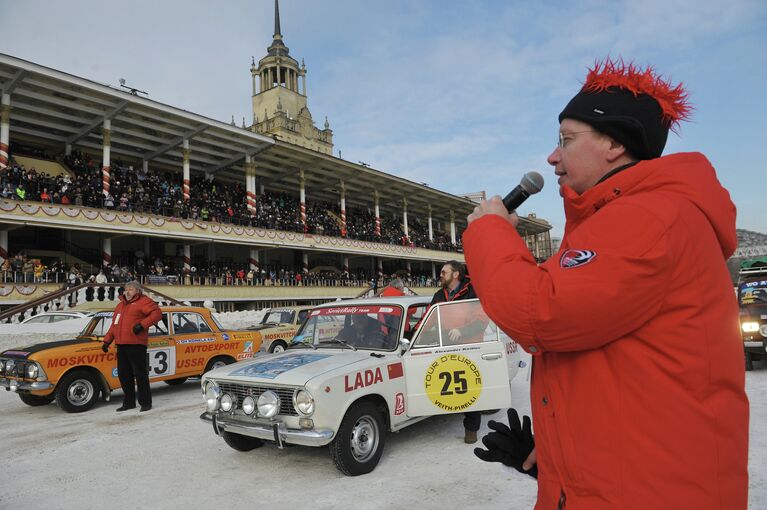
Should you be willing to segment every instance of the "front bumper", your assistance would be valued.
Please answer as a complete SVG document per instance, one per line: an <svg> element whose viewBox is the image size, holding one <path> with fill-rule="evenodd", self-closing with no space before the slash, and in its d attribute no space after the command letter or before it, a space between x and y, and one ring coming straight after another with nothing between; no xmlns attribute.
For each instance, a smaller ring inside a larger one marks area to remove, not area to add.
<svg viewBox="0 0 767 510"><path fill-rule="evenodd" d="M52 389L55 385L48 381L38 382L40 381L27 381L15 379L4 378L0 378L0 386L4 387L8 391L42 391Z"/></svg>
<svg viewBox="0 0 767 510"><path fill-rule="evenodd" d="M224 431L275 442L281 448L285 443L308 446L323 446L328 444L332 439L335 433L331 430L321 429L316 430L290 429L283 422L275 422L270 424L244 423L222 414L205 412L199 416L201 420L212 423L215 433L220 436Z"/></svg>
<svg viewBox="0 0 767 510"><path fill-rule="evenodd" d="M760 340L754 340L748 341L748 340L743 342L745 351L754 354L765 356L767 355L767 342Z"/></svg>

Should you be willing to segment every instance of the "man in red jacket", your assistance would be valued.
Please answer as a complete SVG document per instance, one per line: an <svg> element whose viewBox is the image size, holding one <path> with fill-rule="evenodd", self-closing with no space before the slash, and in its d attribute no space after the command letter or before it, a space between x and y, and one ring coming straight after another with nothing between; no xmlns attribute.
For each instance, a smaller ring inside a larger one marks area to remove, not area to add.
<svg viewBox="0 0 767 510"><path fill-rule="evenodd" d="M708 160L699 152L661 156L669 130L689 115L687 96L681 85L673 86L647 69L608 60L595 64L582 88L560 114L559 143L548 158L557 176L567 221L560 252L538 266L516 229L517 216L506 211L499 196L481 203L470 216L463 242L472 280L486 314L534 357L531 400L535 438L527 418L521 427L515 411L510 412L510 427L495 423L483 442L488 450L474 450L482 460L500 461L530 474L537 468L539 509L746 509L748 485L748 402L744 389L745 374L737 306L725 261L736 248L735 208Z"/></svg>
<svg viewBox="0 0 767 510"><path fill-rule="evenodd" d="M102 349L105 353L114 340L117 345L117 361L118 375L124 395L123 404L115 411L120 412L136 407L136 394L134 383L138 388L138 400L141 412L152 409L152 401L149 383L147 361L148 329L162 319L162 313L158 305L150 298L142 293L141 285L136 281L127 283L115 309L111 326L105 336Z"/></svg>

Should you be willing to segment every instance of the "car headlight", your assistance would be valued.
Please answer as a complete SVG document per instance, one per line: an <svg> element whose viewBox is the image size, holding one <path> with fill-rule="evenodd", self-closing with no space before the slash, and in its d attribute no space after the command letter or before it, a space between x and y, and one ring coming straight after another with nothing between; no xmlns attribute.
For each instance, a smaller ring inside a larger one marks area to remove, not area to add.
<svg viewBox="0 0 767 510"><path fill-rule="evenodd" d="M247 396L243 399L242 406L243 412L247 415L252 415L254 412L256 407L256 403L255 399L251 396Z"/></svg>
<svg viewBox="0 0 767 510"><path fill-rule="evenodd" d="M30 379L36 379L39 374L39 368L36 363L31 363L26 366L26 377Z"/></svg>
<svg viewBox="0 0 767 510"><path fill-rule="evenodd" d="M205 398L207 410L210 412L214 412L218 409L219 401L221 396L221 392L217 384L213 381L207 381L205 388Z"/></svg>
<svg viewBox="0 0 767 510"><path fill-rule="evenodd" d="M3 375L5 372L5 360L0 359L0 375Z"/></svg>
<svg viewBox="0 0 767 510"><path fill-rule="evenodd" d="M294 405L296 409L299 413L303 415L308 416L312 414L314 410L314 400L312 396L308 391L304 390L300 390L295 394L294 401Z"/></svg>
<svg viewBox="0 0 767 510"><path fill-rule="evenodd" d="M5 366L6 372L10 375L12 375L14 371L15 367L15 362L13 359L9 359L8 361L7 359Z"/></svg>
<svg viewBox="0 0 767 510"><path fill-rule="evenodd" d="M741 326L743 331L744 332L751 333L759 331L759 324L756 322L743 322Z"/></svg>
<svg viewBox="0 0 767 510"><path fill-rule="evenodd" d="M220 404L221 410L225 412L230 412L235 406L235 401L232 395L225 392L221 397Z"/></svg>
<svg viewBox="0 0 767 510"><path fill-rule="evenodd" d="M257 402L258 411L259 415L267 418L271 418L277 415L280 409L280 398L274 391L268 390L260 395Z"/></svg>
<svg viewBox="0 0 767 510"><path fill-rule="evenodd" d="M767 337L767 324L764 324L760 326L760 333L763 337Z"/></svg>

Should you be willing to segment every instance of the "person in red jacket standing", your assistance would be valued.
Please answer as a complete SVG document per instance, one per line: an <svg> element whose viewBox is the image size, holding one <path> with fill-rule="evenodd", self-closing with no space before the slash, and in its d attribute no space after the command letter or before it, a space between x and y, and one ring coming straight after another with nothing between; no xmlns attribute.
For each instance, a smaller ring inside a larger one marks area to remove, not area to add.
<svg viewBox="0 0 767 510"><path fill-rule="evenodd" d="M134 383L138 388L138 401L141 413L152 409L152 400L149 382L147 360L148 329L162 319L162 313L158 305L150 298L142 293L141 285L134 281L126 284L123 293L114 311L112 323L105 336L102 350L106 353L113 340L117 345L117 361L118 375L124 395L122 406L116 409L117 413L136 407L136 394Z"/></svg>
<svg viewBox="0 0 767 510"><path fill-rule="evenodd" d="M690 115L686 92L647 69L608 59L593 66L582 88L560 114L559 141L548 160L557 176L567 221L560 251L539 266L516 230L517 216L507 212L499 196L481 203L470 216L462 242L475 289L487 315L534 357L531 390L534 436L527 416L522 427L514 410L509 411L510 427L495 422L476 454L484 460L501 462L538 477L537 509L743 509L747 508L749 404L744 389L745 375L737 305L726 263L736 247L735 207L708 160L701 153L681 153L661 157L669 130Z"/></svg>

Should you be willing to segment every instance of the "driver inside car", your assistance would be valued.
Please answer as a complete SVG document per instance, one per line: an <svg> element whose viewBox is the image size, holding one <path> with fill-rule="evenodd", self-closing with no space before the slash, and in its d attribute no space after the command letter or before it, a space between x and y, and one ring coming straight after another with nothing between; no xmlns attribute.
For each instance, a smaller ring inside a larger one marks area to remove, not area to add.
<svg viewBox="0 0 767 510"><path fill-rule="evenodd" d="M351 323L344 327L338 335L339 339L355 347L363 347L382 348L384 341L384 334L381 328L381 323L365 314L356 314L351 316Z"/></svg>

